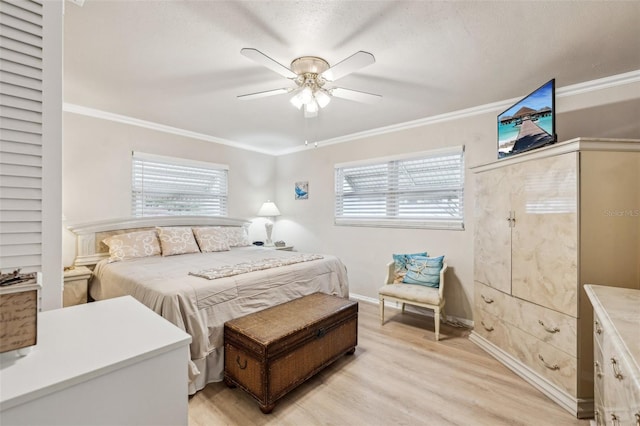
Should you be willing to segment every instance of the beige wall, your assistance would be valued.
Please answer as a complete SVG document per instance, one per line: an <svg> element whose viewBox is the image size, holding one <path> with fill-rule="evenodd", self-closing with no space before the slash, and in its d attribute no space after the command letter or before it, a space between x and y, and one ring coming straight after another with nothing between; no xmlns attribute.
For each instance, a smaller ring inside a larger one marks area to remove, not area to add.
<svg viewBox="0 0 640 426"><path fill-rule="evenodd" d="M99 220L131 216L131 152L136 151L229 165L229 187L228 216L252 219L265 199L274 199L275 157L200 140L175 135L130 125L85 116L66 112L64 116L63 183L63 213L67 224L83 223ZM72 234L66 231L64 245L64 264L69 265L73 260L75 247ZM263 239L264 228L259 226L260 218L250 230L252 238Z"/></svg>
<svg viewBox="0 0 640 426"><path fill-rule="evenodd" d="M262 202L268 199L275 200L282 213L274 227L273 240L283 239L300 251L329 253L339 256L348 268L351 293L375 299L384 277L384 265L391 260L392 253L426 250L432 255L444 254L451 269L447 277L447 314L465 320L472 320L473 252L473 220L474 188L471 167L493 161L496 156L496 115L502 111L494 111L463 118L316 148L309 148L293 154L274 157L212 143L69 113L64 114L63 193L63 211L68 223L73 223L128 216L130 212L130 158L131 150L229 164L229 215L253 219ZM439 148L454 145L465 145L465 231L334 226L333 221L334 195L334 164L344 162ZM570 96L557 96L557 131L560 140L582 137L640 138L640 82L628 85ZM309 200L295 200L293 190L295 181L309 181ZM251 230L253 239L265 239L261 218L256 220ZM67 239L66 256L73 252L73 242Z"/></svg>
<svg viewBox="0 0 640 426"><path fill-rule="evenodd" d="M279 157L277 163L277 202L282 214L274 228L274 238L283 239L302 251L316 251L335 254L341 258L348 268L351 293L377 299L377 290L383 283L386 263L391 260L391 254L426 250L433 255L444 254L449 265L445 295L447 299L446 314L465 320L472 320L473 268L473 217L474 193L473 174L468 168L496 160L496 116L502 111L496 111L464 118L318 148L310 148L300 152ZM334 194L334 164L343 162L439 148L453 145L465 145L465 227L463 231L335 226L333 222ZM625 89L604 90L557 99L557 131L560 141L579 137L640 138L640 97L640 84ZM293 187L296 181L309 181L309 200L294 200Z"/></svg>

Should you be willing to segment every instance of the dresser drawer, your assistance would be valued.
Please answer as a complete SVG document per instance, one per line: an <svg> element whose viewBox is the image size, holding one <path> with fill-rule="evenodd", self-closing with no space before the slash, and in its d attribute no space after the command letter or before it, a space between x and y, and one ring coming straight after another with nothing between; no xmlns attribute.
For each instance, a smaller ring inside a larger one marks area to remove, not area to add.
<svg viewBox="0 0 640 426"><path fill-rule="evenodd" d="M594 345L597 343L600 347L601 348L602 348L605 329L601 320L597 315L594 315L593 327L594 339Z"/></svg>
<svg viewBox="0 0 640 426"><path fill-rule="evenodd" d="M481 309L475 309L475 331L490 342L499 347L560 388L573 396L577 391L577 358L573 357L543 341L532 336L518 328Z"/></svg>
<svg viewBox="0 0 640 426"><path fill-rule="evenodd" d="M640 385L638 377L634 376L634 371L631 366L629 361L620 350L605 337L602 350L602 380L604 385L602 386L603 400L604 407L620 410L630 406L640 407Z"/></svg>
<svg viewBox="0 0 640 426"><path fill-rule="evenodd" d="M600 402L600 405L604 405L604 381L605 383L604 374L604 370L605 366L604 361L602 350L601 341L594 338L594 395L595 403Z"/></svg>
<svg viewBox="0 0 640 426"><path fill-rule="evenodd" d="M577 319L570 316L552 310L511 296L478 282L475 282L475 304L481 309L509 323L540 340L558 349L575 358L577 357Z"/></svg>
<svg viewBox="0 0 640 426"><path fill-rule="evenodd" d="M602 414L599 411L595 420L597 425L608 426L635 426L639 424L640 420L633 412L627 409L615 410L604 408Z"/></svg>
<svg viewBox="0 0 640 426"><path fill-rule="evenodd" d="M605 425L604 417L605 409L602 397L600 388L596 385L594 388L594 421L597 426Z"/></svg>

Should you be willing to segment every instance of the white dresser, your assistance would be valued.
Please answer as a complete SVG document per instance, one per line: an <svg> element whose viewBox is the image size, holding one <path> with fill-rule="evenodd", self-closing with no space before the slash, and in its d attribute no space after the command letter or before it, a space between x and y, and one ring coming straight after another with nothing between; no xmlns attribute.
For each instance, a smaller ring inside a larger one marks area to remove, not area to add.
<svg viewBox="0 0 640 426"><path fill-rule="evenodd" d="M595 397L595 421L597 425L640 425L640 290L589 285L585 285L585 291L593 306L594 312L594 367Z"/></svg>
<svg viewBox="0 0 640 426"><path fill-rule="evenodd" d="M474 328L471 339L575 416L582 418L594 416L592 311L582 284L591 283L640 289L640 235L638 231L640 198L640 141L587 139L579 138L474 168L476 191L474 231Z"/></svg>
<svg viewBox="0 0 640 426"><path fill-rule="evenodd" d="M186 425L188 421L188 346L192 337L127 295L120 298L38 313L38 341L27 356L19 357L14 353L4 353L0 358L0 425Z"/></svg>

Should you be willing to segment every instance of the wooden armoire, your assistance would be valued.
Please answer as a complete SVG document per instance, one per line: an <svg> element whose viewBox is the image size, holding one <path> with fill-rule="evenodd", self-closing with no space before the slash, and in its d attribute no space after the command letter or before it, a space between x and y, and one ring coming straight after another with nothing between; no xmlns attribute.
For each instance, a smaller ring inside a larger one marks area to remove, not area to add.
<svg viewBox="0 0 640 426"><path fill-rule="evenodd" d="M640 141L578 138L473 168L475 177L474 232L474 329L470 339L556 402L579 418L593 417L593 358L592 309L582 286L590 284L640 289Z"/></svg>

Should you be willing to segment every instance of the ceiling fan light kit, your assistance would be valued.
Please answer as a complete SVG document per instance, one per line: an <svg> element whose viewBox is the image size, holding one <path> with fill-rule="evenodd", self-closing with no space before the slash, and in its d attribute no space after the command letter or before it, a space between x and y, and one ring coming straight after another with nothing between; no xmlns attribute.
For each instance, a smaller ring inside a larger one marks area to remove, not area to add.
<svg viewBox="0 0 640 426"><path fill-rule="evenodd" d="M374 56L368 52L360 51L331 67L327 61L321 58L313 56L305 56L294 59L289 69L256 49L245 48L240 51L242 55L293 81L297 87L270 90L238 96L241 100L255 99L285 93L294 93L289 102L298 109L303 109L305 118L317 117L319 109L324 108L328 105L332 97L338 97L349 100L371 103L380 99L380 95L348 89L333 87L327 88L323 86L328 82L332 82L370 64L376 63Z"/></svg>

